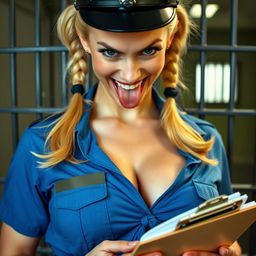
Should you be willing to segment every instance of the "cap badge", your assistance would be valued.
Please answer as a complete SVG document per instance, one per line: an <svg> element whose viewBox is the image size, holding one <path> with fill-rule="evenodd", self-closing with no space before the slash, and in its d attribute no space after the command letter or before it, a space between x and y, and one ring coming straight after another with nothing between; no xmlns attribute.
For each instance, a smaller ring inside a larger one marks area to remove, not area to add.
<svg viewBox="0 0 256 256"><path fill-rule="evenodd" d="M136 0L119 0L121 7L126 8L132 7L136 4Z"/></svg>

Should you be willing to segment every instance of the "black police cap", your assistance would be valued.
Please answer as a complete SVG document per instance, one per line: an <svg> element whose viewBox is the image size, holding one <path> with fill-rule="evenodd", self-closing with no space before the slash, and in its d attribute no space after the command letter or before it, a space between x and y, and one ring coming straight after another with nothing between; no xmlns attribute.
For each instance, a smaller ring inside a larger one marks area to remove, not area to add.
<svg viewBox="0 0 256 256"><path fill-rule="evenodd" d="M117 32L136 32L156 29L164 26L171 22L175 17L177 7L179 3L179 0L75 0L74 3L75 8L79 11L84 22L93 27L103 30Z"/></svg>

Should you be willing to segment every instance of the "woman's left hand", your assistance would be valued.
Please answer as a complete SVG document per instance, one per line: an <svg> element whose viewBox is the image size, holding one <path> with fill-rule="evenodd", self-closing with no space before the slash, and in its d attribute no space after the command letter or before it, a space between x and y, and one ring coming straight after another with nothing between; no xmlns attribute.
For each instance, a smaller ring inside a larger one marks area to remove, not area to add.
<svg viewBox="0 0 256 256"><path fill-rule="evenodd" d="M229 247L223 246L220 247L218 251L218 253L209 252L203 251L188 251L182 254L182 256L241 256L241 249L237 242L234 243L234 244Z"/></svg>

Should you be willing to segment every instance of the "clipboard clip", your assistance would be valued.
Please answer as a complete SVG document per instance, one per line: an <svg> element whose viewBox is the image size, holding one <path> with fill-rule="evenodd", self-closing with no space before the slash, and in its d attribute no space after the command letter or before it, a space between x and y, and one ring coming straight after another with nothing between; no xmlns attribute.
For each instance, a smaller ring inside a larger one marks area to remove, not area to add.
<svg viewBox="0 0 256 256"><path fill-rule="evenodd" d="M200 205L199 205L198 209L197 213L198 212L210 209L213 207L217 207L223 204L228 202L228 196L226 195L220 195L220 196L210 199Z"/></svg>
<svg viewBox="0 0 256 256"><path fill-rule="evenodd" d="M225 214L225 213L239 209L243 202L242 198L238 198L233 200L229 200L227 195L220 195L220 196L210 199L200 205L199 206L196 212L191 214L188 216L181 219L180 220L176 227L176 230L178 230L207 219L217 216Z"/></svg>

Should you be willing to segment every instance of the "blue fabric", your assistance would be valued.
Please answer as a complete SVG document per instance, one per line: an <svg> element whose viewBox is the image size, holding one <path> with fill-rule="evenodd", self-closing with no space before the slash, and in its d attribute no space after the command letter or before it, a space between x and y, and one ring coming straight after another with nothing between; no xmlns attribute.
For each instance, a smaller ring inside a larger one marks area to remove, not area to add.
<svg viewBox="0 0 256 256"><path fill-rule="evenodd" d="M56 119L55 117L40 122L36 122L26 129L20 141L16 152L13 158L4 188L4 193L0 205L0 218L18 232L25 235L33 237L45 236L47 243L52 247L53 255L84 255L103 240L138 240L147 230L168 219L182 212L192 208L212 197L222 194L231 194L231 187L226 156L220 135L212 125L207 122L186 114L181 117L206 139L215 136L215 143L210 153L210 157L218 159L219 163L216 167L204 164L197 158L178 150L186 159L186 164L174 182L157 200L149 209L137 190L99 147L94 134L89 125L90 108L88 104L86 110L76 129L76 158L87 161L81 164L62 163L50 168L38 168L37 158L30 152L32 151L43 155L45 138L51 127L44 127ZM73 188L60 192L55 192L55 184L60 180L87 174L102 172L105 176L105 183L83 187ZM162 108L163 102L154 89L153 95L158 109ZM86 98L92 100L96 89L96 85L87 93Z"/></svg>

